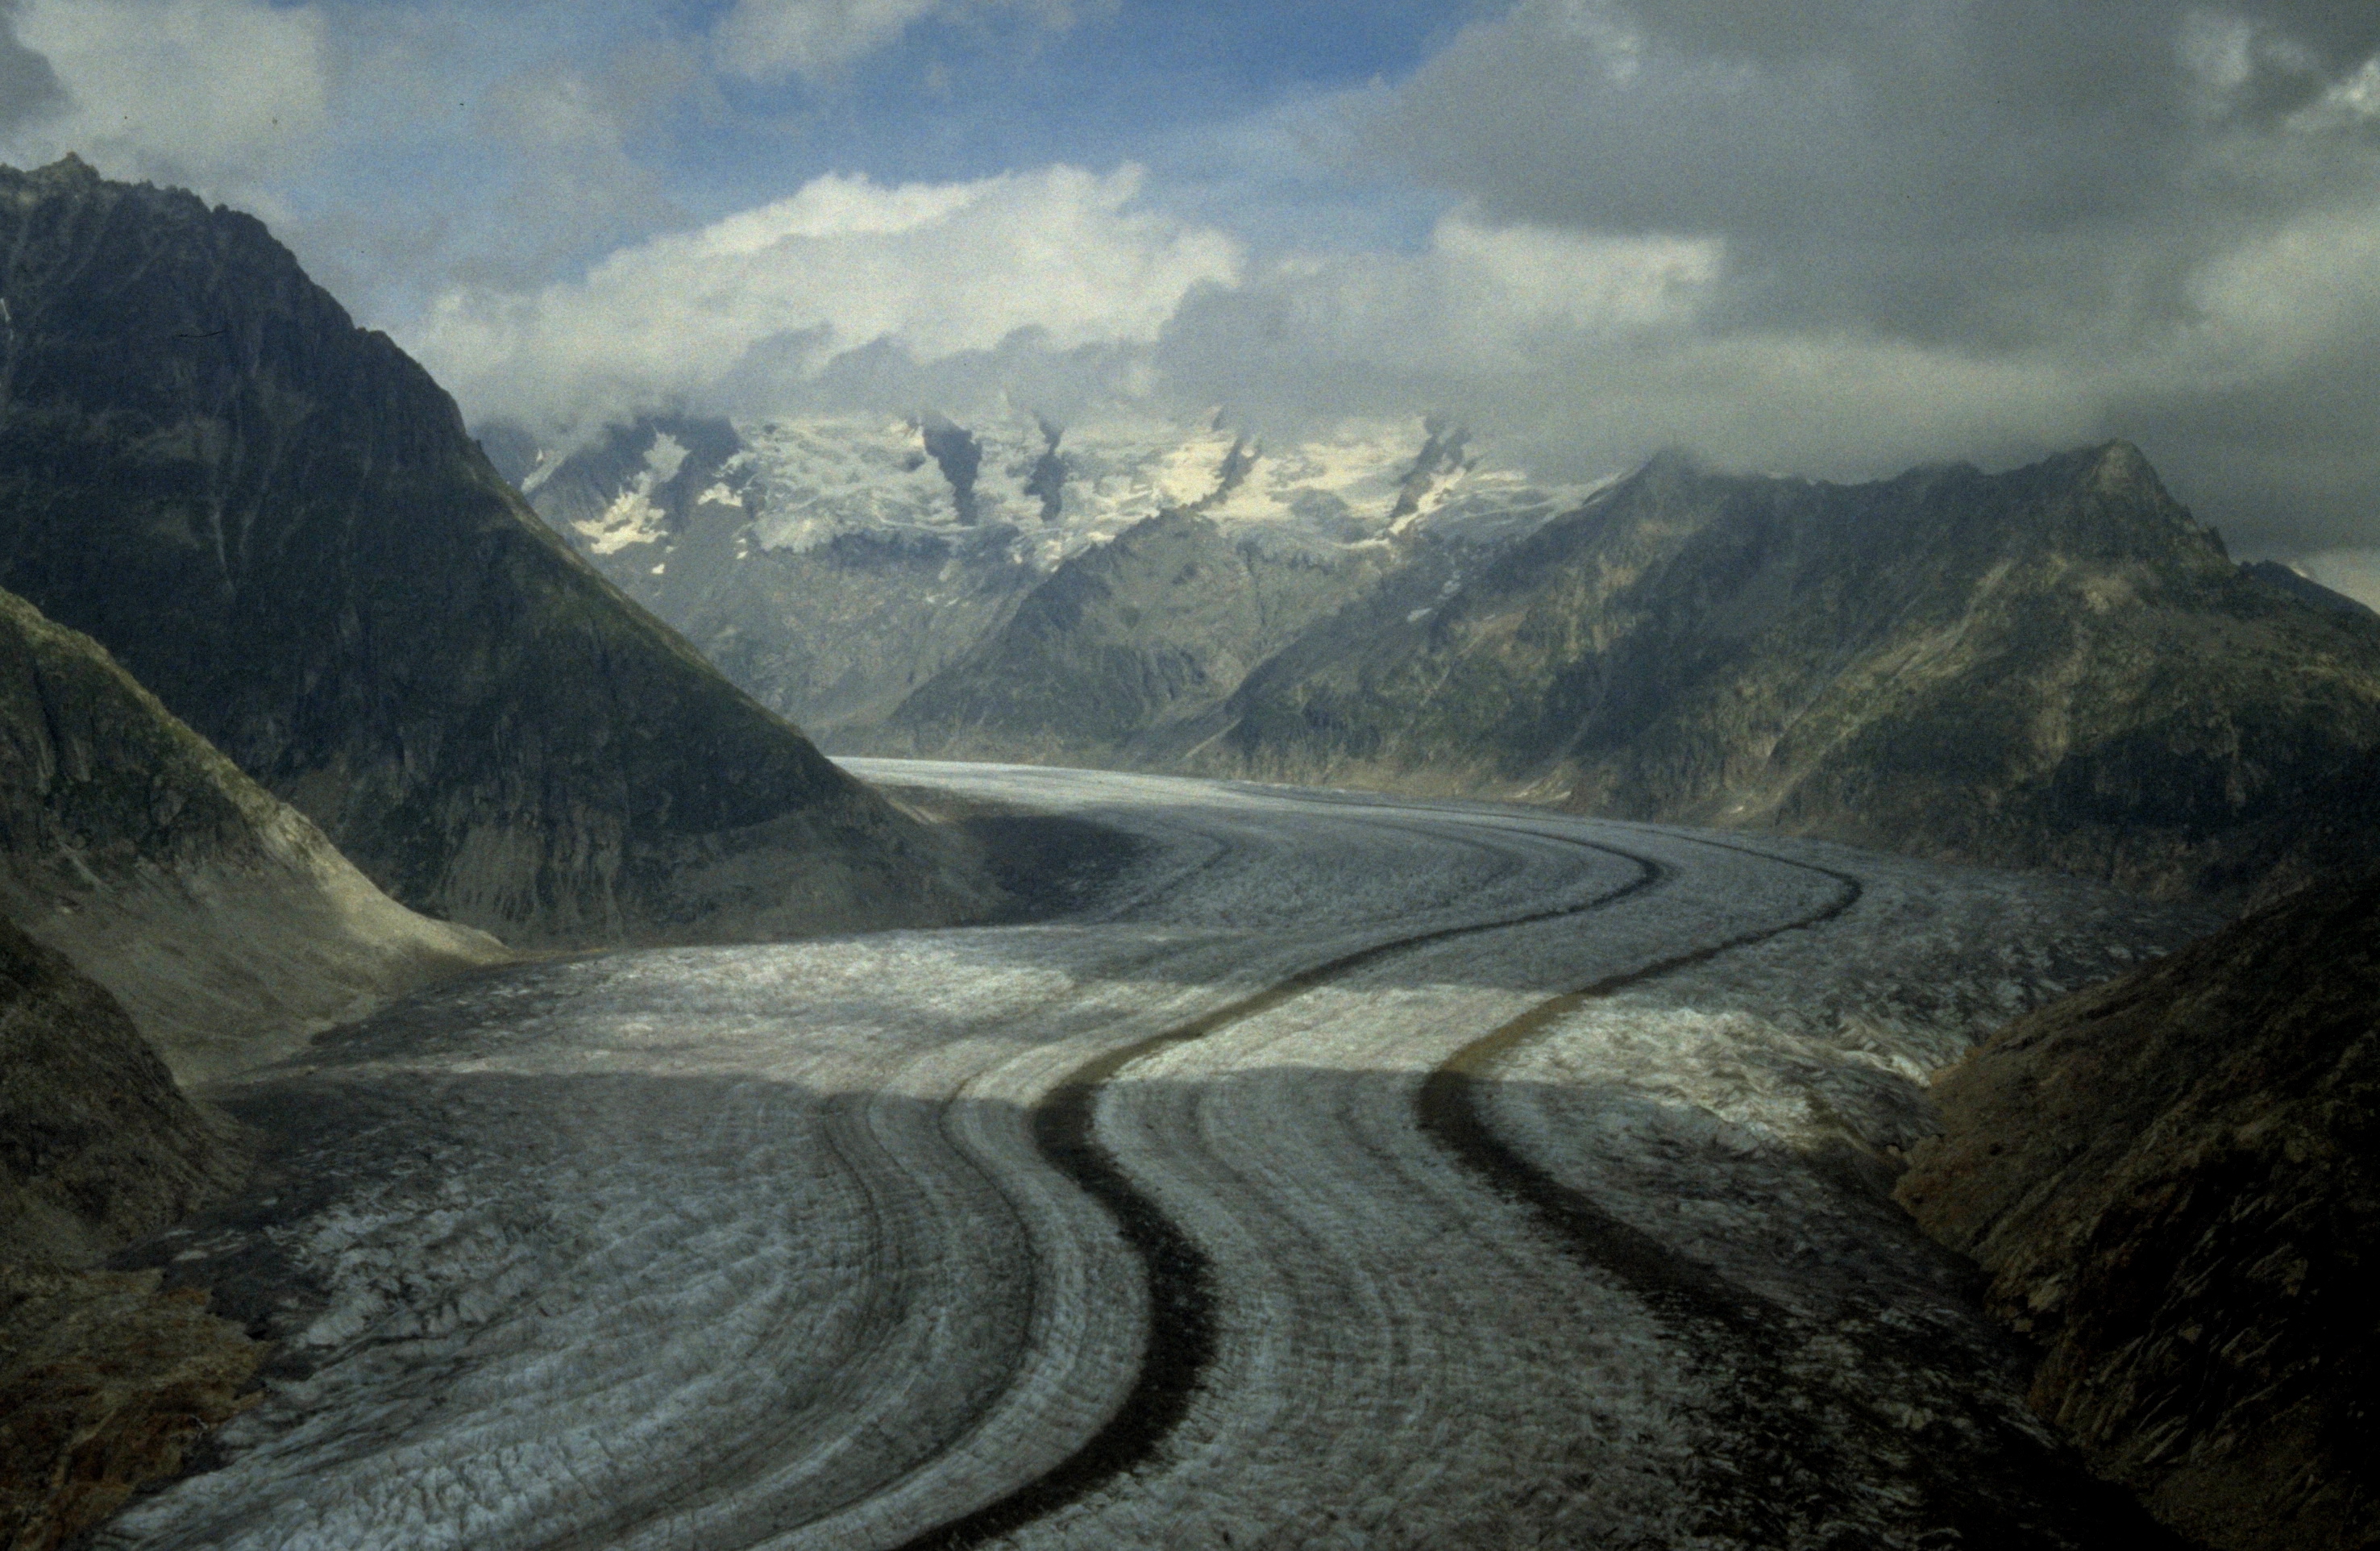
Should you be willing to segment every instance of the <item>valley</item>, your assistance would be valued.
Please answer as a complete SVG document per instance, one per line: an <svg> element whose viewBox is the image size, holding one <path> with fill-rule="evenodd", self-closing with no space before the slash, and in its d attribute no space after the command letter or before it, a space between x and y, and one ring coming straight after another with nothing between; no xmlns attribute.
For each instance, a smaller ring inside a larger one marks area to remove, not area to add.
<svg viewBox="0 0 2380 1551"><path fill-rule="evenodd" d="M1895 1157L1930 1127L1921 1079L2007 1017L2181 943L2213 918L2082 884L1519 809L1065 770L865 761L855 772L908 800L1025 807L1103 825L1136 842L1048 920L782 944L631 950L484 971L330 1035L284 1065L201 1091L260 1138L260 1170L244 1193L135 1252L274 1339L263 1402L218 1434L212 1467L133 1506L102 1535L106 1546L1118 1545L1935 1545L1949 1530L2002 1545L2155 1544L2130 1500L2092 1482L2022 1406L2022 1362L1976 1310L1966 1276L1886 1200Z"/></svg>

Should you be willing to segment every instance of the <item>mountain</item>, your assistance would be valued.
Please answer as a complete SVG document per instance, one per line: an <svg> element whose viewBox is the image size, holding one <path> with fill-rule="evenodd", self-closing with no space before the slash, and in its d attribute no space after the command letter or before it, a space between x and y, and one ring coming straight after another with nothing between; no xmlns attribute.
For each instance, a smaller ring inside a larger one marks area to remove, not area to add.
<svg viewBox="0 0 2380 1551"><path fill-rule="evenodd" d="M811 727L829 747L873 751L1051 746L1027 720L1013 727L966 714L947 725L921 708L894 714L946 670L965 680L1028 643L993 644L1037 588L1052 587L1047 608L1087 575L1134 592L1122 567L1098 558L1119 535L1187 513L1211 523L1209 583L1237 576L1247 595L1168 616L1175 635L1146 648L1160 681L1183 652L1197 661L1192 705L1220 697L1308 611L1376 576L1392 534L1436 522L1479 533L1524 531L1576 496L1487 464L1446 424L1344 425L1326 439L1269 446L1212 417L1195 423L1108 419L1066 426L1004 409L964 425L933 414L892 421L829 417L741 421L648 417L565 455L537 455L514 427L481 427L482 441L504 451L535 507L622 589L684 632L715 665L765 703ZM965 690L944 686L922 703L958 703Z"/></svg>
<svg viewBox="0 0 2380 1551"><path fill-rule="evenodd" d="M958 520L957 496L915 426L759 424L738 429L722 421L656 417L609 431L601 443L531 470L522 482L540 513L622 590L683 632L731 679L779 713L797 720L832 746L883 719L913 688L1003 619L1039 576L1020 532L1011 524Z"/></svg>
<svg viewBox="0 0 2380 1551"><path fill-rule="evenodd" d="M1936 1081L1945 1134L1914 1149L1898 1194L1934 1237L1979 1261L1989 1276L1989 1306L2043 1349L2031 1400L2079 1441L2096 1470L2134 1488L2161 1518L2220 1551L2344 1551L2380 1545L2380 1456L2372 1448L2373 1396L2380 1390L2380 1306L2370 1291L2380 1256L2380 871L2304 889L2167 959L2021 1018Z"/></svg>
<svg viewBox="0 0 2380 1551"><path fill-rule="evenodd" d="M2306 794L2343 780L2380 742L2380 619L2317 606L2233 565L2131 446L2114 442L1997 475L1946 466L1861 486L1719 475L1663 457L1426 599L1409 585L1349 606L1262 665L1231 698L1212 763L1255 776L1532 795L1616 816L1779 829L1939 857L2052 867L2168 891L2241 881L2228 837L2286 823Z"/></svg>
<svg viewBox="0 0 2380 1551"><path fill-rule="evenodd" d="M2374 611L2362 603L2323 585L2290 566L2276 561L2261 561L2245 564L2241 568L2244 572L2278 588L2316 607L2353 617L2374 617Z"/></svg>
<svg viewBox="0 0 2380 1551"><path fill-rule="evenodd" d="M506 957L497 941L474 930L422 918L388 898L340 854L311 822L260 787L160 704L89 638L54 624L22 600L0 592L0 911L107 988L185 1081L200 1081L280 1056L313 1032L440 977Z"/></svg>
<svg viewBox="0 0 2380 1551"><path fill-rule="evenodd" d="M591 556L763 699L832 727L836 745L866 751L1025 759L1538 799L1625 817L1773 828L1941 857L2063 869L2163 892L2275 890L2373 850L2362 762L2380 749L2380 617L2276 565L2236 566L2126 443L2084 449L1999 474L1946 465L1858 485L1714 473L1672 455L1601 487L1548 488L1483 464L1455 426L1390 427L1272 450L1223 427L1058 426L1014 416L963 428L925 416L911 421L646 422L526 476L534 499Z"/></svg>
<svg viewBox="0 0 2380 1551"><path fill-rule="evenodd" d="M371 880L407 906L528 946L746 939L841 927L950 919L985 908L988 888L949 842L842 774L789 725L732 688L679 638L575 557L494 470L443 391L383 336L358 328L256 220L180 192L103 181L73 158L32 173L0 172L0 584L102 642L176 714L318 825Z"/></svg>
<svg viewBox="0 0 2380 1551"><path fill-rule="evenodd" d="M1236 540L1213 519L1180 508L1142 522L1103 545L1071 558L1023 600L1002 629L924 683L896 709L879 742L946 757L1049 758L1080 763L1163 763L1169 732L1177 747L1248 673L1308 625L1374 584L1389 559L1381 549L1268 546L1253 533Z"/></svg>

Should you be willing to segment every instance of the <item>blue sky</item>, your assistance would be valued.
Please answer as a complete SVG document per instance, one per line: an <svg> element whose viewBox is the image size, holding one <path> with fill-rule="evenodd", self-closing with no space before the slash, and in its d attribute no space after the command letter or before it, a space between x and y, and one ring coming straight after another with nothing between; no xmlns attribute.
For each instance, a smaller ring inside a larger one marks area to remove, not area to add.
<svg viewBox="0 0 2380 1551"><path fill-rule="evenodd" d="M1852 479L1952 458L1997 465L2118 434L2141 442L2180 493L2249 553L2296 558L2380 588L2380 6L2277 0L2234 7L2195 0L0 0L0 159L29 165L73 150L110 175L180 184L261 214L363 323L389 329L480 418L512 418L564 439L642 410L953 413L1002 396L1063 414L1191 415L1220 403L1268 435L1336 419L1448 413L1548 475L1600 475L1670 445L1731 465Z"/></svg>

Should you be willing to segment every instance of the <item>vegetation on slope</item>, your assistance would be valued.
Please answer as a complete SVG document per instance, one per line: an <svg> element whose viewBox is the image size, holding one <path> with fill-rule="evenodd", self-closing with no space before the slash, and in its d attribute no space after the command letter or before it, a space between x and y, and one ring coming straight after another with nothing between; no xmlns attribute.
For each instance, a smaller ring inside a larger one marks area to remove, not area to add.
<svg viewBox="0 0 2380 1551"><path fill-rule="evenodd" d="M0 1548L44 1551L103 1519L142 1484L178 1472L188 1444L247 1404L241 1393L262 1353L237 1327L206 1313L203 1296L157 1294L158 1274L124 1275L89 1269L91 1261L220 1195L238 1179L243 1162L235 1144L188 1101L119 1004L65 959L0 919Z"/></svg>

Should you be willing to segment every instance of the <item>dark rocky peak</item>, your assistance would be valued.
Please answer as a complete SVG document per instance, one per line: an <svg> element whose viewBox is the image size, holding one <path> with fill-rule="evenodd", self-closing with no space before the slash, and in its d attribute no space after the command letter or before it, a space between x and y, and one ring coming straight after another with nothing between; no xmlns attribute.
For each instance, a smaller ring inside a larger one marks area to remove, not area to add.
<svg viewBox="0 0 2380 1551"><path fill-rule="evenodd" d="M257 221L176 190L0 171L0 287L9 323L0 363L0 583L104 644L160 699L253 776L312 818L377 883L406 903L522 941L573 942L766 936L826 925L935 916L975 885L943 877L940 845L828 763L794 729L722 680L685 642L607 584L533 514L467 434L452 398L382 335L358 329Z"/></svg>
<svg viewBox="0 0 2380 1551"><path fill-rule="evenodd" d="M1036 421L1045 441L1045 449L1030 470L1024 486L1026 493L1039 499L1041 517L1045 522L1055 522L1062 516L1064 485L1071 474L1070 465L1059 450L1063 428L1046 417L1036 415Z"/></svg>
<svg viewBox="0 0 2380 1551"><path fill-rule="evenodd" d="M1424 420L1426 442L1400 482L1399 494L1389 517L1391 526L1417 511L1421 502L1437 483L1465 468L1466 427L1432 413Z"/></svg>
<svg viewBox="0 0 2380 1551"><path fill-rule="evenodd" d="M917 423L927 454L932 458L952 487L954 508L960 522L973 524L978 519L978 505L975 490L983 455L981 445L972 433L937 413L919 417Z"/></svg>
<svg viewBox="0 0 2380 1551"><path fill-rule="evenodd" d="M1261 446L1244 434L1236 437L1219 468L1216 487L1199 505L1203 509L1225 499L1242 484L1261 456Z"/></svg>
<svg viewBox="0 0 2380 1551"><path fill-rule="evenodd" d="M522 482L539 511L576 545L587 540L583 526L594 527L622 497L640 498L658 514L662 530L674 533L684 528L702 491L720 482L722 469L745 446L732 425L723 419L678 415L649 415L605 426L598 439L555 458L550 451L540 454L543 473ZM480 432L484 446L492 434L503 439L503 427L487 427Z"/></svg>

